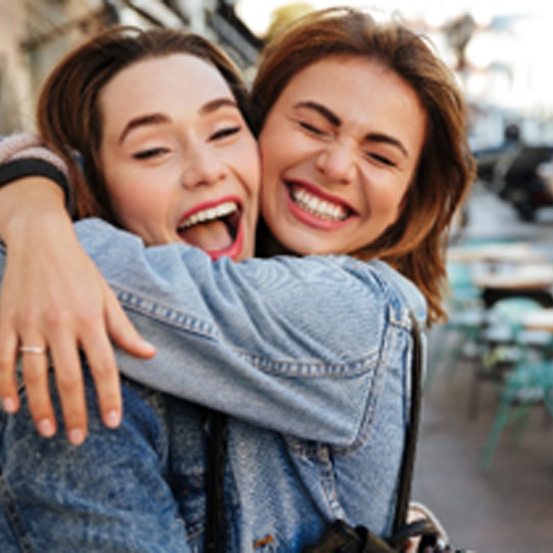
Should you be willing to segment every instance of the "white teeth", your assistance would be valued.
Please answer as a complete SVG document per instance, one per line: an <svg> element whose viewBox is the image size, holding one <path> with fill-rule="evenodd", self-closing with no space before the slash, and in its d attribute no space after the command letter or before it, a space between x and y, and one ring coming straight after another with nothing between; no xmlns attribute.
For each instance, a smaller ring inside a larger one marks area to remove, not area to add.
<svg viewBox="0 0 553 553"><path fill-rule="evenodd" d="M303 188L293 188L291 193L293 200L305 210L318 217L331 220L342 221L348 217L348 212L343 206L329 202L329 201L320 199Z"/></svg>
<svg viewBox="0 0 553 553"><path fill-rule="evenodd" d="M221 218L230 214L238 210L238 205L234 202L226 202L211 208L206 209L197 212L185 219L179 227L179 230L185 229L197 224Z"/></svg>

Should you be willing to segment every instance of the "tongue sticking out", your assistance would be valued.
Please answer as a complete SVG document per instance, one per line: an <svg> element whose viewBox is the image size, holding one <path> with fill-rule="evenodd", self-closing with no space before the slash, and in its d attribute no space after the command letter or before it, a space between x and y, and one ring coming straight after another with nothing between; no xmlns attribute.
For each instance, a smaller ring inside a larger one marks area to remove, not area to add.
<svg viewBox="0 0 553 553"><path fill-rule="evenodd" d="M207 252L223 250L231 246L233 242L233 239L226 224L219 219L214 221L201 223L180 231L179 234L186 243L198 247Z"/></svg>

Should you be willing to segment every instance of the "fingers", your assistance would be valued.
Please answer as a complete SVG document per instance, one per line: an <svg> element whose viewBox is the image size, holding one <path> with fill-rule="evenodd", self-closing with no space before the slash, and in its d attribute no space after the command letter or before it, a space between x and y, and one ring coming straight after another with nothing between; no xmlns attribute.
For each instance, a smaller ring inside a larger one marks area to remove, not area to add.
<svg viewBox="0 0 553 553"><path fill-rule="evenodd" d="M43 340L36 338L32 338L26 337L22 343L29 351L21 351L23 379L26 389L29 408L37 429L40 434L45 437L52 437L56 432L56 421L53 406L50 397L48 379L48 357Z"/></svg>
<svg viewBox="0 0 553 553"><path fill-rule="evenodd" d="M4 411L8 413L15 413L19 408L19 398L17 385L16 372L17 349L18 341L16 335L4 329L2 324L0 324L0 396Z"/></svg>
<svg viewBox="0 0 553 553"><path fill-rule="evenodd" d="M110 428L116 428L120 423L122 419L122 401L120 383L120 379L111 344L106 334L102 332L98 332L96 336L89 336L82 344L83 348L87 353L87 359L95 384L97 397L102 419L105 425Z"/></svg>
<svg viewBox="0 0 553 553"><path fill-rule="evenodd" d="M155 347L144 339L140 335L128 318L111 289L107 286L106 295L106 320L107 331L114 342L120 347L128 353L137 357L149 358L155 355Z"/></svg>
<svg viewBox="0 0 553 553"><path fill-rule="evenodd" d="M73 445L81 445L86 438L88 425L87 408L84 390L84 380L79 353L71 336L66 338L59 336L52 345L51 355L54 368L56 386L59 394L61 409L65 427L65 431L68 439ZM29 400L29 406L36 421L42 415L35 410L45 407L43 402L39 406L36 401L31 402L31 394L28 390Z"/></svg>

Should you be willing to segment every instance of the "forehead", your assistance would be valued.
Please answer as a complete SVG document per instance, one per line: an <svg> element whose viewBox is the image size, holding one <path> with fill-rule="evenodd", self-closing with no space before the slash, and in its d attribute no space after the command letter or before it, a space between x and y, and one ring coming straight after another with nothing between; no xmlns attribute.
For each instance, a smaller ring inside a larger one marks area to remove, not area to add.
<svg viewBox="0 0 553 553"><path fill-rule="evenodd" d="M420 104L417 93L410 84L392 69L375 59L357 56L331 56L309 65L298 72L290 79L283 91L282 95L306 94L313 95L323 98L327 96L337 99L336 94L348 94L342 97L344 103L353 102L357 104L362 103L369 105L379 99L377 94L386 92L391 99L398 102L408 102ZM321 86L324 81L325 85Z"/></svg>
<svg viewBox="0 0 553 553"><path fill-rule="evenodd" d="M215 97L234 97L226 81L216 67L198 57L188 54L172 54L164 57L150 58L136 62L116 74L101 90L99 100L102 113L111 117L131 117L144 109L165 111L176 109L187 109L194 110Z"/></svg>
<svg viewBox="0 0 553 553"><path fill-rule="evenodd" d="M315 102L323 105L335 114L345 126L357 129L361 132L384 132L395 136L408 144L412 143L418 145L425 135L427 123L427 114L414 88L396 72L375 59L356 56L332 56L311 64L300 71L290 80L275 104L274 108L290 109L303 102Z"/></svg>

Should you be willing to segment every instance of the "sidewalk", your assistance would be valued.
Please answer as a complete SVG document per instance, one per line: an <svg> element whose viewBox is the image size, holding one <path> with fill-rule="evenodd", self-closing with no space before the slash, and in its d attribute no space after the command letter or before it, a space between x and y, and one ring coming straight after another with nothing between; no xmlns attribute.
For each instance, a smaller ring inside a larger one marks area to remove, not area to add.
<svg viewBox="0 0 553 553"><path fill-rule="evenodd" d="M553 423L546 424L542 411L534 410L518 446L513 443L512 435L508 430L503 434L490 469L486 472L478 467L480 451L489 430L495 411L496 397L494 384L482 383L480 412L476 418L468 418L468 396L472 366L462 363L451 372L444 365L438 370L424 396L421 429L413 489L413 498L426 504L438 514L448 532L453 545L475 550L479 553L553 553Z"/></svg>

